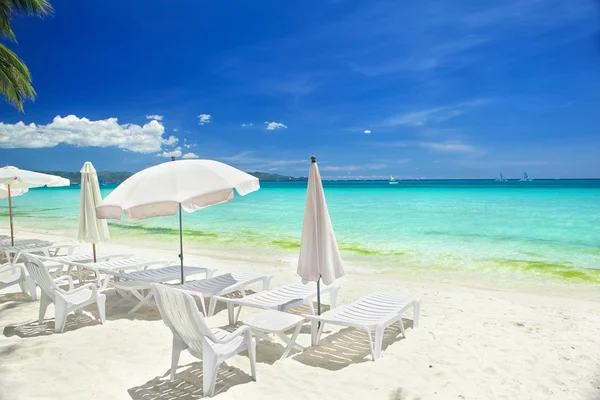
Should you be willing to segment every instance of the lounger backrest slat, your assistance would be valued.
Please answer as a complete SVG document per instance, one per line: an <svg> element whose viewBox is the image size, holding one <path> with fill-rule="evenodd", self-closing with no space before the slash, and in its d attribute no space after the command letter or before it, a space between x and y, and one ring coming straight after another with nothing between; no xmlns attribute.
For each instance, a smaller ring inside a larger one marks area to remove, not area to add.
<svg viewBox="0 0 600 400"><path fill-rule="evenodd" d="M197 357L202 358L203 338L206 337L215 343L217 340L205 322L204 316L198 311L198 307L192 296L177 289L168 287L164 285L152 284L152 289L161 315L165 325L171 329L173 333L189 347L189 351Z"/></svg>
<svg viewBox="0 0 600 400"><path fill-rule="evenodd" d="M37 257L28 254L24 254L23 257L25 266L29 274L44 293L54 301L55 299L55 291L57 287L49 273L47 268L43 264Z"/></svg>

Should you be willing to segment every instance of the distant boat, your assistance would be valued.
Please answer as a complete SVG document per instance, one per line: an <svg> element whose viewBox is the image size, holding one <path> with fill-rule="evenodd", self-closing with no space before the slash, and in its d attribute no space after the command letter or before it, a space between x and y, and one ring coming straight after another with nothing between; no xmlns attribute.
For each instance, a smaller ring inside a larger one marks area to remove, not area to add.
<svg viewBox="0 0 600 400"><path fill-rule="evenodd" d="M503 175L504 174L500 173L499 178L495 179L495 181L507 181L507 179L503 177Z"/></svg>
<svg viewBox="0 0 600 400"><path fill-rule="evenodd" d="M522 181L528 181L528 182L533 180L534 179L530 178L526 172L524 172L523 176L524 177L519 180Z"/></svg>
<svg viewBox="0 0 600 400"><path fill-rule="evenodd" d="M99 179L99 185L101 186L105 186L106 184L103 178L101 176Z"/></svg>
<svg viewBox="0 0 600 400"><path fill-rule="evenodd" d="M388 183L391 185L395 185L398 184L398 183L394 177L392 176L390 176L390 179Z"/></svg>

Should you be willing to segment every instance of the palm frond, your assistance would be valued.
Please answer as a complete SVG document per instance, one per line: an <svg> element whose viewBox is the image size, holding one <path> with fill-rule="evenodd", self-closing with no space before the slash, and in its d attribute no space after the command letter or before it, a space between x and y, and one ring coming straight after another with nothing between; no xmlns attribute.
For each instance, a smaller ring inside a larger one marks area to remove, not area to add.
<svg viewBox="0 0 600 400"><path fill-rule="evenodd" d="M36 95L35 91L31 85L31 75L26 65L8 48L0 43L0 93L7 101L15 106L19 111L23 111L23 102L28 99L33 100Z"/></svg>
<svg viewBox="0 0 600 400"><path fill-rule="evenodd" d="M48 0L0 0L0 34L12 41L16 41L16 38L10 26L10 22L13 14L18 14L18 13L31 15L44 16L52 13L53 9Z"/></svg>

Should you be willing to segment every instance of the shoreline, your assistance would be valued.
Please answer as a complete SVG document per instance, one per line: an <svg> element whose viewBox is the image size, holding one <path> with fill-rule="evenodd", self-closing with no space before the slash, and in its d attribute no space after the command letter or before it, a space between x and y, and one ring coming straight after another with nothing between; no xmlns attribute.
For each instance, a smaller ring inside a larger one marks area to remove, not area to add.
<svg viewBox="0 0 600 400"><path fill-rule="evenodd" d="M568 280L557 278L548 273L539 274L523 271L517 271L506 268L502 270L486 270L481 268L467 269L448 267L434 268L423 265L410 264L400 258L365 255L349 255L342 250L345 272L363 275L373 274L402 282L451 285L474 289L582 298L600 301L600 285L577 279ZM193 240L187 242L184 234L184 254L190 258L199 258L208 261L213 260L219 264L229 262L257 263L266 266L274 266L286 269L295 273L298 251L274 248L267 246L244 246L208 244ZM163 235L133 236L127 239L120 237L98 245L111 247L118 246L120 251L131 250L135 253L147 250L158 250L166 254L172 254L174 263L179 250L177 238L165 241ZM18 232L24 237L46 237L58 242L77 242L75 235L66 235L64 231L56 231L44 229L25 228L21 227ZM0 234L10 234L6 229L0 229ZM87 245L82 243L79 252Z"/></svg>

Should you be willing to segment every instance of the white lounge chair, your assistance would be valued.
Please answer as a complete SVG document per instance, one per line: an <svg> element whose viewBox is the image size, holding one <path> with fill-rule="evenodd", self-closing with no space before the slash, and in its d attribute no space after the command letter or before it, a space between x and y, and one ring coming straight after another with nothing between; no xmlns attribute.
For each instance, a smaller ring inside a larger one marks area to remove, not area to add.
<svg viewBox="0 0 600 400"><path fill-rule="evenodd" d="M61 273L64 265L68 266L67 273L69 276L71 273L73 268L77 268L79 283L82 283L81 264L88 264L94 262L94 253L84 253L82 254L73 254L53 257L39 256L39 258L45 262L54 262L60 264L59 268L52 274L56 275ZM113 252L96 252L96 262L101 262L113 259L128 258L133 256L132 254Z"/></svg>
<svg viewBox="0 0 600 400"><path fill-rule="evenodd" d="M22 242L21 244L17 243L13 246L8 243L4 244L0 244L0 250L5 252L9 263L18 263L22 255L29 254L40 254L49 257L57 256L61 249L65 248L68 255L72 254L74 250L78 245L71 243L57 243L49 241L45 241L31 240L33 241Z"/></svg>
<svg viewBox="0 0 600 400"><path fill-rule="evenodd" d="M311 342L313 346L318 345L323 328L326 323L365 330L367 332L372 356L374 361L380 358L383 340L384 329L399 321L402 334L405 335L404 326L402 319L402 314L411 307L413 308L413 328L418 328L419 312L419 300L411 297L395 293L381 292L371 294L361 298L349 304L331 310L319 316L313 315L302 315L306 318L311 320L312 330Z"/></svg>
<svg viewBox="0 0 600 400"><path fill-rule="evenodd" d="M135 305L127 314L131 314L135 312L144 305L154 310L154 306L150 302L153 297L150 284L153 283L165 283L181 279L181 267L177 265L154 269L149 269L117 275L118 281L115 281L115 291L123 298L113 307L117 307L121 302L129 302ZM210 278L215 274L216 268L204 267L184 266L184 275L186 278L200 274L204 274L206 278Z"/></svg>
<svg viewBox="0 0 600 400"><path fill-rule="evenodd" d="M42 324L47 308L51 303L55 303L55 332L62 333L65 327L67 315L72 312L80 312L86 306L96 302L101 323L105 323L105 307L106 295L98 293L96 285L92 283L84 285L75 289L73 283L71 276L65 276L55 279L51 277L46 266L36 257L25 253L23 256L27 270L41 289L41 294L39 316L39 323ZM67 281L69 285L69 290L63 290L56 284L61 281Z"/></svg>
<svg viewBox="0 0 600 400"><path fill-rule="evenodd" d="M315 314L315 310L313 305L313 301L317 296L317 285L313 281L306 284L300 283L290 284L270 290L260 292L238 298L215 297L214 299L222 301L227 304L230 324L235 324L239 316L242 306L252 307L262 309L272 309L282 311L286 311L301 305L309 305L311 313ZM321 295L329 293L330 297L330 308L335 308L337 295L339 288L338 284L334 284L329 286L321 285ZM234 315L234 306L239 306L238 312Z"/></svg>
<svg viewBox="0 0 600 400"><path fill-rule="evenodd" d="M223 296L239 290L244 297L246 286L262 281L263 286L263 290L268 290L272 276L255 273L227 273L208 279L188 282L183 285L176 286L177 288L186 292L194 296L200 297L204 315L211 316L213 315L216 307L217 299L224 299L217 296ZM210 297L209 309L207 313L204 297Z"/></svg>
<svg viewBox="0 0 600 400"><path fill-rule="evenodd" d="M124 272L136 270L136 271L143 270L153 265L159 265L163 266L168 263L164 260L160 260L139 256L128 256L128 257L112 259L94 263L88 260L82 261L74 261L63 258L62 262L70 266L74 266L88 269L96 272L98 284L101 290L107 289L111 277L116 276ZM105 275L103 280L101 275Z"/></svg>
<svg viewBox="0 0 600 400"><path fill-rule="evenodd" d="M200 313L192 296L175 288L157 284L151 284L160 313L165 324L173 332L173 342L171 366L171 380L175 379L175 374L181 352L186 349L194 356L203 360L203 388L204 396L210 397L214 395L216 379L219 365L227 359L247 349L250 361L252 379L256 381L256 343L252 336L251 329L247 326L243 326L231 333L218 328L209 328L202 313Z"/></svg>
<svg viewBox="0 0 600 400"><path fill-rule="evenodd" d="M19 284L23 292L30 294L32 300L37 300L36 286L34 280L26 272L23 264L15 264L7 263L0 266L0 290L13 285Z"/></svg>

